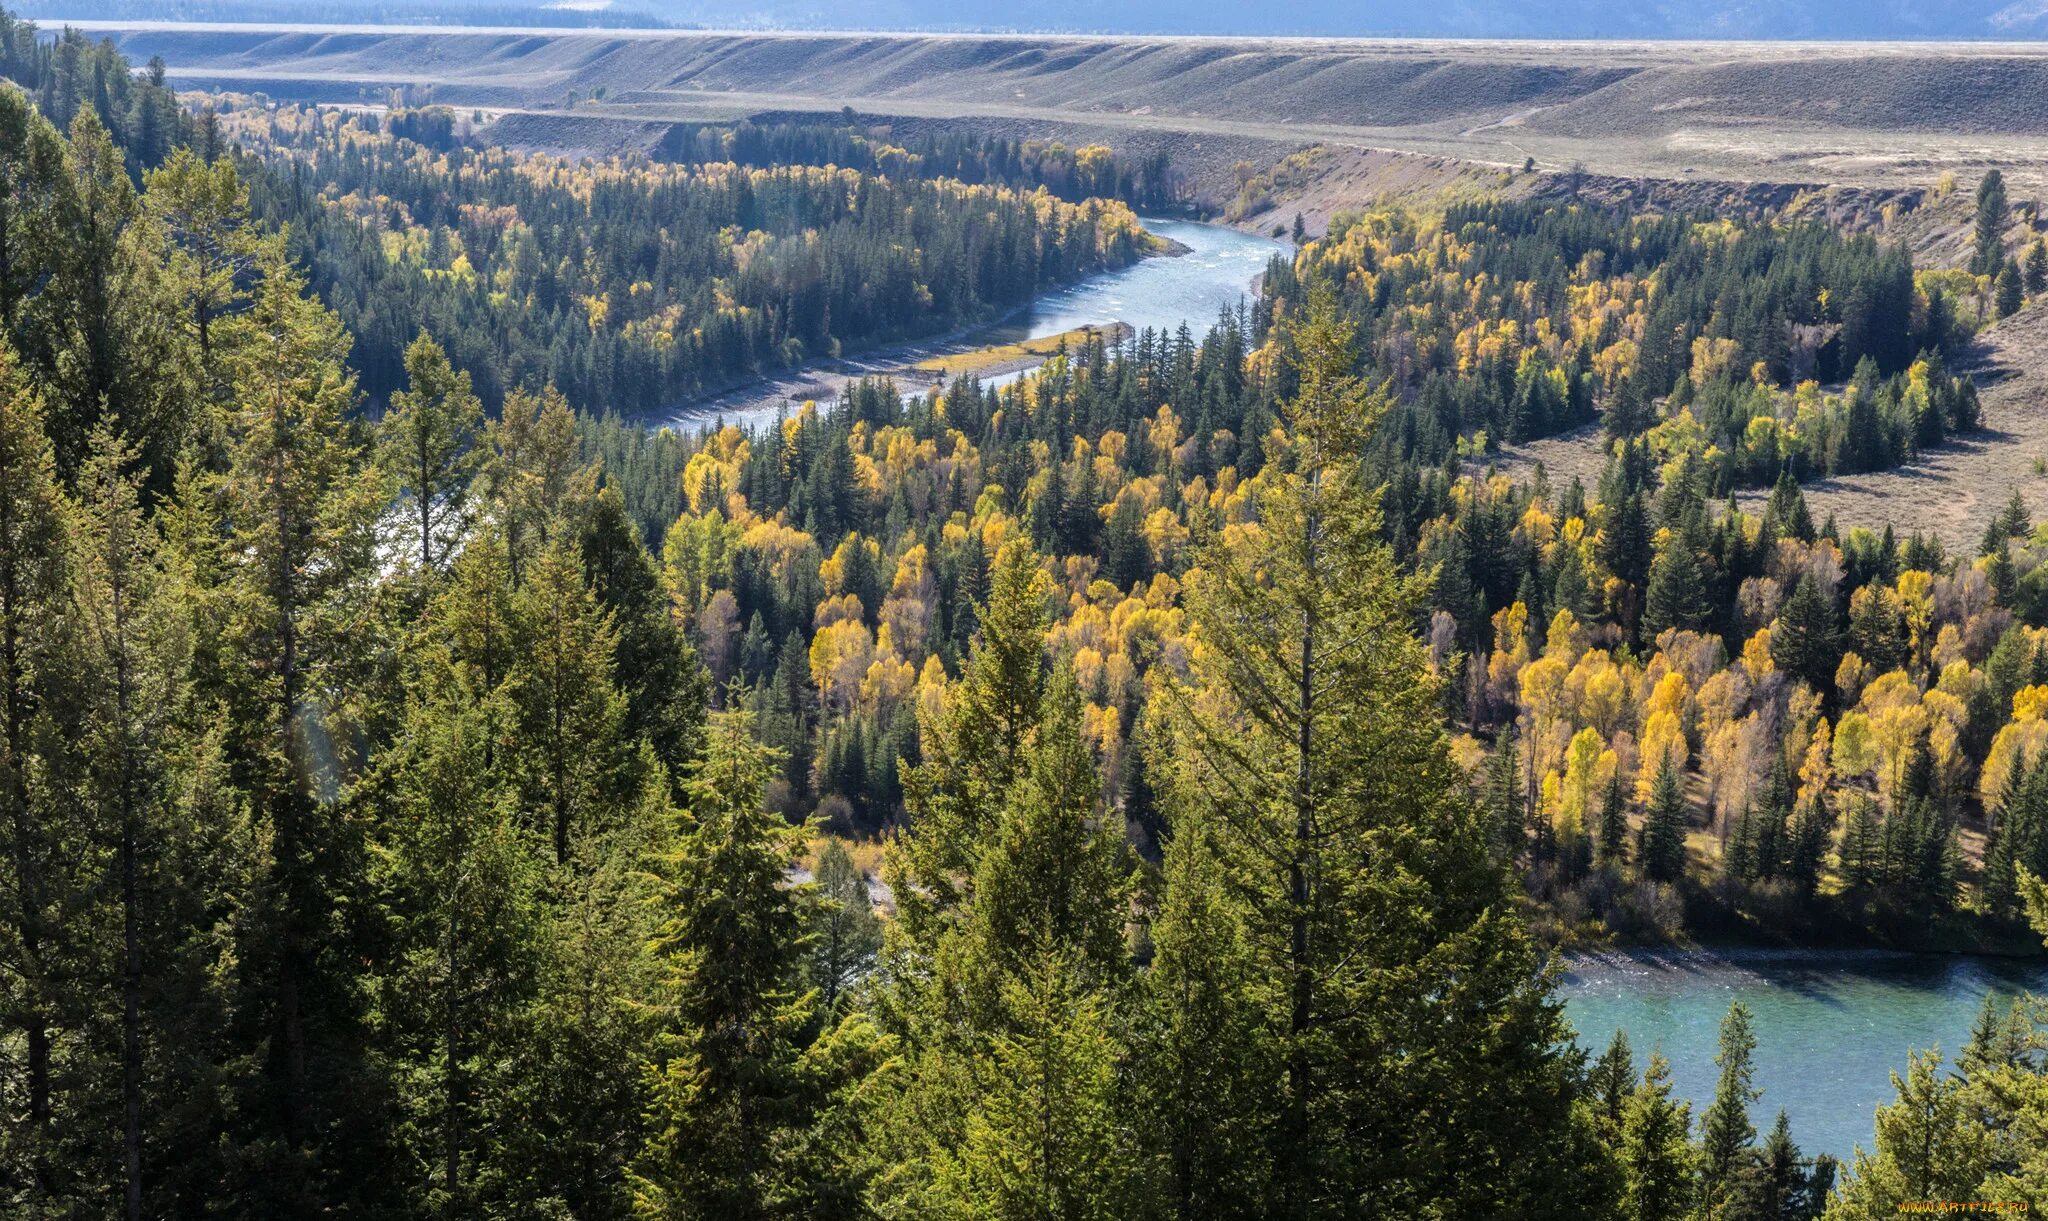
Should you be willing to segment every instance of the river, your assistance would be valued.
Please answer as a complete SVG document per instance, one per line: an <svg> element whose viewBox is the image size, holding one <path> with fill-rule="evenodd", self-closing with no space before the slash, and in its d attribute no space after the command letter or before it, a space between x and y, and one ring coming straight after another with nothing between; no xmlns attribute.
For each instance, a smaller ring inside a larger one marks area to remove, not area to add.
<svg viewBox="0 0 2048 1221"><path fill-rule="evenodd" d="M1855 1146L1871 1147L1875 1107L1894 1097L1888 1073L1906 1069L1909 1050L1938 1046L1948 1060L1963 1046L1986 994L2048 993L2048 965L1980 957L1902 954L1877 951L1740 950L1607 954L1571 958L1560 990L1582 1045L1597 1055L1619 1026L1628 1030L1639 1074L1655 1049L1670 1059L1676 1096L1692 1098L1696 1120L1715 1090L1718 1028L1731 1003L1740 999L1755 1013L1755 1085L1764 1095L1751 1109L1756 1128L1765 1132L1781 1107L1788 1113L1793 1137L1807 1154L1831 1153L1847 1162Z"/></svg>
<svg viewBox="0 0 2048 1221"><path fill-rule="evenodd" d="M1292 244L1220 226L1180 220L1142 219L1148 232L1180 243L1188 252L1177 256L1147 258L1119 270L1098 275L1041 296L1022 319L1028 338L1048 337L1083 326L1121 321L1136 329L1172 330L1185 322L1198 338L1226 311L1251 298L1253 281L1265 271L1273 255L1292 252Z"/></svg>
<svg viewBox="0 0 2048 1221"><path fill-rule="evenodd" d="M1560 989L1581 1043L1597 1055L1619 1026L1629 1030L1640 1072L1653 1049L1670 1059L1677 1094L1694 1099L1696 1116L1713 1097L1718 1026L1732 1001L1742 1000L1754 1011L1757 1039L1755 1085L1765 1092L1751 1112L1759 1130L1766 1130L1780 1106L1789 1113L1795 1138L1809 1154L1828 1152L1847 1160L1857 1144L1870 1145L1874 1108L1892 1097L1889 1072L1904 1069L1910 1049L1938 1046L1950 1057L1962 1046L1986 993L2048 992L2048 966L1966 956L1928 956L1869 952L1755 950L1613 954L1574 958ZM1184 322L1198 334L1246 297L1274 254L1292 250L1286 242L1192 221L1146 219L1146 229L1186 246L1184 255L1154 258L1050 292L997 328L1004 340L1052 336L1078 327L1122 321L1137 329L1173 330ZM699 423L715 412L733 423L764 423L787 404L773 400L738 410L696 408L681 423Z"/></svg>
<svg viewBox="0 0 2048 1221"><path fill-rule="evenodd" d="M1226 311L1253 297L1253 285L1275 254L1292 253L1292 244L1212 224L1146 217L1141 221L1148 231L1181 244L1184 254L1144 258L1125 268L1097 275L1044 294L985 333L977 341L1006 342L1049 337L1084 326L1123 322L1135 329L1173 330L1185 322L1198 338ZM744 426L766 424L795 399L816 398L822 403L839 393L839 384L865 373L888 373L887 354L873 359L854 358L836 375L823 375L817 370L782 373L757 385L678 409L667 422L692 428L715 419ZM985 379L987 384L1003 384L1023 375L1017 372Z"/></svg>

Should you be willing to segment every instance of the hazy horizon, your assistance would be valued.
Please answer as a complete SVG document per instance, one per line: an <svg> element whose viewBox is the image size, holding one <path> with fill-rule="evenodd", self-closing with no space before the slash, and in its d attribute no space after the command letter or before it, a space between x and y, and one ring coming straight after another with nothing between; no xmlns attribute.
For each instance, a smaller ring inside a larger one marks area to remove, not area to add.
<svg viewBox="0 0 2048 1221"><path fill-rule="evenodd" d="M657 0L620 0L600 5L523 3L518 0L374 0L368 3L300 0L35 0L21 5L21 15L40 21L74 20L303 22L309 24L499 24L549 27L662 25L686 28L1247 37L1428 37L1529 39L1837 40L2036 40L2048 36L2048 0L1968 0L1932 7L1898 0L1704 0L1700 3L1567 0L1534 6L1509 0L1448 0L1443 4L1352 4L1319 0L1267 11L1217 3L1138 0L1115 8L1115 20L1104 22L1104 7L1076 0L1047 0L1024 9L987 0L857 0L827 7L796 0L722 0L688 5Z"/></svg>

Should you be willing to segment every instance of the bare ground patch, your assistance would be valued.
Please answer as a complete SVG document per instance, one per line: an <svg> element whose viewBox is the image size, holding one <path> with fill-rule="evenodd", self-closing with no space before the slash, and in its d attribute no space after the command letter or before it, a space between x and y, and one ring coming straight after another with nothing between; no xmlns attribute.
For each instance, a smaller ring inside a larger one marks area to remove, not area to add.
<svg viewBox="0 0 2048 1221"><path fill-rule="evenodd" d="M1986 332L1978 372L1984 425L1980 430L1924 452L1915 463L1888 471L1818 480L1804 485L1804 495L1817 522L1832 514L1843 531L1859 525L1880 532L1889 524L1902 539L1916 531L1940 537L1951 549L1972 547L1986 524L2017 489L2038 518L2048 516L2048 303L2036 303ZM1602 430L1596 424L1527 444L1503 447L1493 465L1520 481L1533 478L1539 463L1555 488L1563 488L1576 475L1591 492L1605 464ZM1746 508L1759 508L1768 490L1751 488L1737 495Z"/></svg>

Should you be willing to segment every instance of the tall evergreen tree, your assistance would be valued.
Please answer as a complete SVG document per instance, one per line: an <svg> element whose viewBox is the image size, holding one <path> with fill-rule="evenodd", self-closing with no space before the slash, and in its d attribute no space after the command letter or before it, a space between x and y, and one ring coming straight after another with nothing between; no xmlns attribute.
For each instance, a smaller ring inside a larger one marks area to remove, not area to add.
<svg viewBox="0 0 2048 1221"><path fill-rule="evenodd" d="M672 913L655 947L667 962L670 1029L663 1037L650 1108L654 1128L634 1167L634 1211L641 1216L667 1218L751 1218L775 1216L774 1201L788 1188L777 1180L779 1136L802 1121L795 1108L797 1062L817 998L803 983L804 942L801 897L784 882L800 851L800 834L761 807L762 791L775 763L754 740L750 714L732 710L713 719L704 764L689 783L690 823L664 870Z"/></svg>
<svg viewBox="0 0 2048 1221"><path fill-rule="evenodd" d="M19 1102L9 1108L0 1140L4 1140L12 1194L35 1209L62 1209L66 1194L55 1158L62 1093L57 1036L62 1032L62 982L70 965L63 915L79 880L71 873L75 856L83 847L51 786L61 781L62 769L51 775L63 731L58 711L67 703L63 636L70 580L65 505L58 483L53 449L44 431L42 405L10 357L0 351L0 835L4 841L4 972L0 971L9 1041L20 1047Z"/></svg>
<svg viewBox="0 0 2048 1221"><path fill-rule="evenodd" d="M2001 170L1994 168L1986 173L1977 190L1973 250L1970 271L1978 276L1996 276L2005 260L2004 234L2009 218L2007 190Z"/></svg>
<svg viewBox="0 0 2048 1221"><path fill-rule="evenodd" d="M1790 597L1781 608L1770 638L1771 655L1774 666L1820 692L1831 688L1840 657L1834 609L1809 576L1802 576Z"/></svg>
<svg viewBox="0 0 2048 1221"><path fill-rule="evenodd" d="M1398 574L1378 537L1377 497L1365 487L1355 455L1384 404L1355 380L1351 334L1322 290L1288 337L1298 388L1286 408L1288 455L1258 498L1258 533L1230 531L1204 550L1188 595L1199 647L1192 690L1173 699L1174 818L1208 822L1232 854L1269 862L1251 873L1250 936L1278 1039L1277 1122L1272 1128L1273 1208L1280 1216L1308 1215L1319 1198L1368 1199L1387 1211L1483 1211L1537 1195L1562 1201L1585 1187L1556 1010L1526 968L1528 946L1499 905L1503 895L1478 814L1455 790L1419 645L1406 627L1419 589ZM1380 1056L1382 1022L1435 1033L1430 1055ZM1454 1105L1480 1080L1489 1081L1485 1106Z"/></svg>
<svg viewBox="0 0 2048 1221"><path fill-rule="evenodd" d="M1739 1001L1732 1004L1721 1026L1716 1064L1720 1069L1713 1101L1702 1117L1700 1127L1700 1198L1705 1215L1713 1217L1731 1214L1731 1201L1738 1198L1754 1167L1756 1134L1748 1109L1762 1094L1752 1086L1753 1058L1756 1042L1750 1009Z"/></svg>
<svg viewBox="0 0 2048 1221"><path fill-rule="evenodd" d="M828 1010L836 1009L873 968L882 943L881 924L874 912L867 880L841 841L829 838L820 853L814 872L818 899L812 913L810 982Z"/></svg>
<svg viewBox="0 0 2048 1221"><path fill-rule="evenodd" d="M1618 1214L1630 1221L1675 1221L1693 1215L1696 1181L1693 1147L1690 1140L1690 1104L1672 1101L1668 1064L1661 1055L1653 1055L1641 1085L1632 1093L1624 1114L1620 1154L1626 1183Z"/></svg>
<svg viewBox="0 0 2048 1221"><path fill-rule="evenodd" d="M1667 759L1660 767L1647 809L1638 850L1638 861L1646 877L1659 882L1673 882L1683 876L1686 859L1685 835L1688 823L1688 805L1678 769Z"/></svg>
<svg viewBox="0 0 2048 1221"><path fill-rule="evenodd" d="M249 1198L256 1207L287 1213L387 1187L359 1176L344 1181L351 1141L377 1139L377 1125L350 1123L353 1109L377 1102L378 1090L365 1088L358 955L337 931L331 914L361 882L360 821L343 817L337 800L353 762L344 749L365 640L351 628L365 616L382 498L349 419L355 387L344 366L348 338L335 317L305 295L300 279L274 250L264 259L250 308L221 327L232 389L225 468L188 489L215 513L223 587L220 605L225 694L243 733L233 746L238 780L270 841L268 869L238 927L242 1037L258 1065L239 1104Z"/></svg>
<svg viewBox="0 0 2048 1221"><path fill-rule="evenodd" d="M542 951L541 872L530 833L518 825L516 797L493 758L513 719L503 690L482 685L480 672L437 646L422 659L395 759L394 807L373 879L390 922L391 964L378 983L378 1041L404 1058L397 1101L408 1146L424 1150L432 1171L424 1182L408 1184L415 1199L450 1216L513 1210L523 1204L524 1167L502 1162L504 1147L488 1135L513 1121L509 1103L532 1064L526 1017L537 987Z"/></svg>
<svg viewBox="0 0 2048 1221"><path fill-rule="evenodd" d="M409 524L404 554L421 575L431 582L444 570L467 527L470 513L470 483L483 455L479 445L484 420L481 403L472 390L468 374L453 370L440 346L423 333L404 352L409 387L394 394L380 429L380 459L397 483Z"/></svg>

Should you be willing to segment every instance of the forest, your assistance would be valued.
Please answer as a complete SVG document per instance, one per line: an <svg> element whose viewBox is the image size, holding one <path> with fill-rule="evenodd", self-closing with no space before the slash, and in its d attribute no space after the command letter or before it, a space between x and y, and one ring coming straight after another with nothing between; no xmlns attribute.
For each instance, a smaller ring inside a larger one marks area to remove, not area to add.
<svg viewBox="0 0 2048 1221"><path fill-rule="evenodd" d="M167 100L110 53L45 56L26 35L0 100L0 1199L12 1215L770 1218L1881 1217L1922 1199L2048 1201L2048 1009L1990 1006L1954 1061L1919 1053L1855 1158L1807 1157L1754 1078L1752 1014L1729 1009L1713 1097L1696 1112L1622 1035L1596 1057L1574 1046L1547 947L1755 928L2041 944L2048 911L2048 538L2016 496L1969 550L1815 523L1787 461L1762 512L1721 504L1728 467L1657 437L1716 383L1716 318L1674 310L1662 368L1644 364L1641 323L1663 309L1581 252L1541 298L1560 236L1666 224L1567 202L1467 219L1369 215L1304 248L1213 329L1075 347L1008 387L958 382L906 397L880 381L757 430L652 431L529 368L497 391L426 312L377 396L341 290L319 291L318 253L261 206L277 163L231 146L229 116L144 123ZM809 172L698 171L420 150L394 162L363 237L434 244L409 176L474 174L523 216L572 216L574 201L772 197L819 209L928 203L939 243L1025 202L937 182L842 178L850 202L825 203ZM1910 294L1902 316L1875 310L1837 396L1951 414L1968 395L1920 324L1944 290L1886 249L1759 222L1635 243L1689 299L1770 300L1770 287L1715 268L1748 243L1854 297L1868 274ZM1466 419L1445 452L1420 451L1431 382L1491 403L1501 368L1540 362L1611 421L1628 385L1648 385L1596 488L1500 476ZM374 161L394 137L326 118L306 147ZM445 219L432 226L481 280L505 266ZM1499 341L1469 390L1452 355L1470 327ZM1058 205L1047 192L1026 213L1106 222L1115 204ZM1760 355L1745 376L1763 394L1802 374ZM61 132L35 94L82 99ZM1611 325L1551 313L1614 298ZM1525 256L1528 290L1488 286ZM574 224L518 221L559 242Z"/></svg>
<svg viewBox="0 0 2048 1221"><path fill-rule="evenodd" d="M1092 197L1069 203L1047 186L1130 186L1133 171L1099 149L1068 157L1010 146L935 145L920 153L840 133L851 164L829 160L841 147L809 126L730 129L722 161L696 160L697 137L677 137L672 160L625 156L601 162L471 148L456 136L456 115L440 108L378 116L223 99L206 122L200 150L240 147L257 218L289 233L291 254L351 330L364 391L381 402L402 383L404 350L422 325L437 336L495 411L509 390L553 384L582 409L643 417L760 373L889 341L928 337L1003 315L1052 285L1131 262L1156 248L1123 202ZM803 147L812 157L760 165L767 153Z"/></svg>

